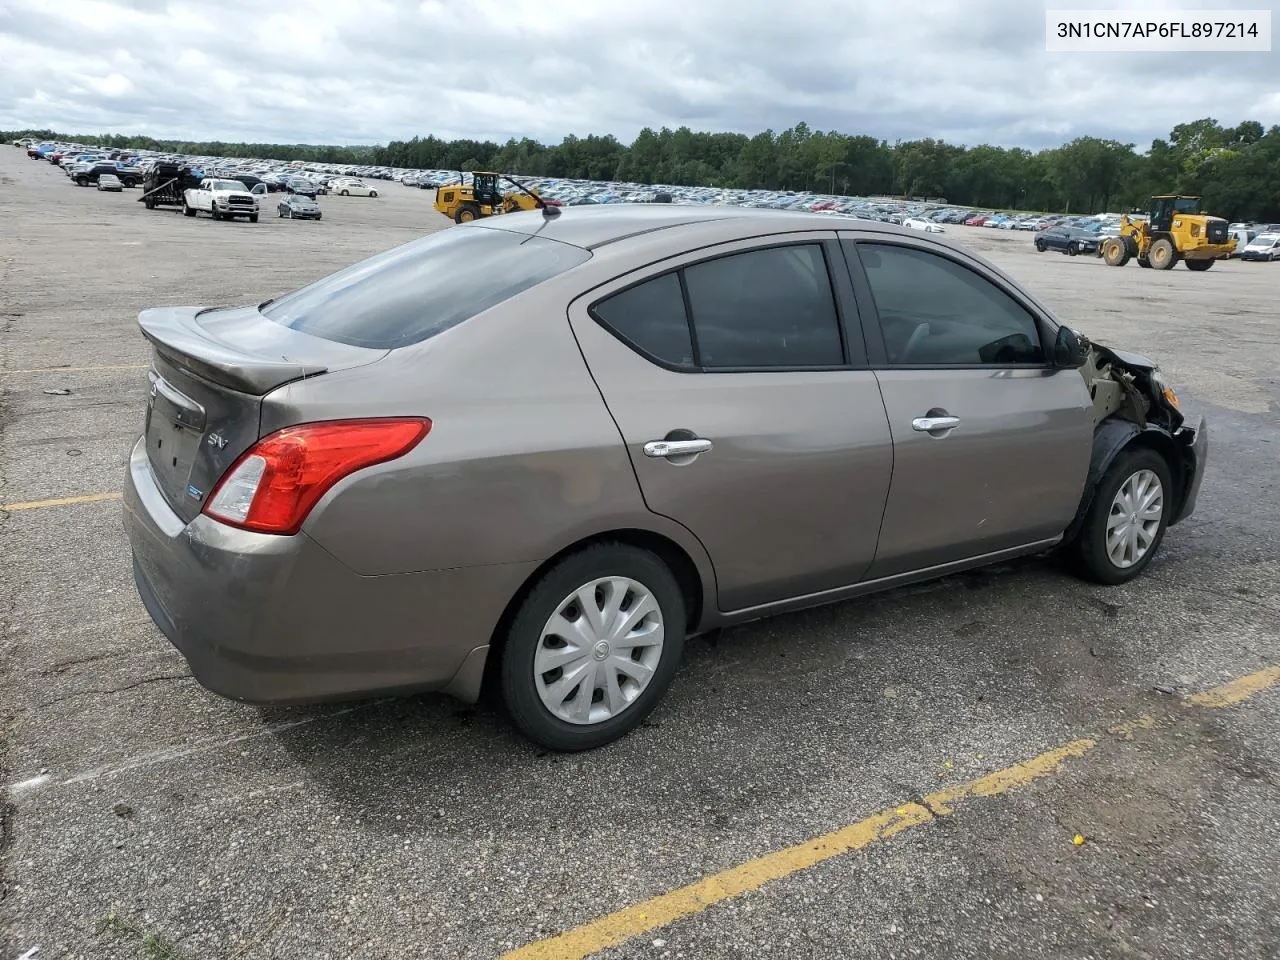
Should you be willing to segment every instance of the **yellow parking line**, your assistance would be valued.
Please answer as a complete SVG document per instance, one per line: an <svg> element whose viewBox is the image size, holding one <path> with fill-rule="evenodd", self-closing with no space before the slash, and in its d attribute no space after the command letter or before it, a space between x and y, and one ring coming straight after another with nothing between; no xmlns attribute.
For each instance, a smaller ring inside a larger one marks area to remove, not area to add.
<svg viewBox="0 0 1280 960"><path fill-rule="evenodd" d="M7 504L0 504L0 511L18 511L112 500L120 499L122 495L120 491L87 495Z"/></svg>
<svg viewBox="0 0 1280 960"><path fill-rule="evenodd" d="M831 833L762 856L551 937L508 952L500 960L580 960L672 922L703 911L721 901L747 893L832 858L864 848L874 842L950 814L958 802L968 798L999 796L1057 772L1065 760L1085 757L1098 743L1087 738L1073 741L1027 761L877 813ZM1237 704L1280 682L1280 666L1273 666L1204 692L1185 697L1184 704L1201 707L1223 707ZM1158 724L1147 716L1110 728L1108 732L1125 737Z"/></svg>
<svg viewBox="0 0 1280 960"><path fill-rule="evenodd" d="M0 376L8 375L27 374L60 373L73 373L99 371L130 370L141 370L148 369L149 364L130 364L126 365L112 365L73 367L52 367L9 370L0 370Z"/></svg>
<svg viewBox="0 0 1280 960"><path fill-rule="evenodd" d="M1183 702L1190 706L1221 708L1239 703L1270 687L1280 684L1280 665L1276 665L1236 679L1218 687L1185 697Z"/></svg>

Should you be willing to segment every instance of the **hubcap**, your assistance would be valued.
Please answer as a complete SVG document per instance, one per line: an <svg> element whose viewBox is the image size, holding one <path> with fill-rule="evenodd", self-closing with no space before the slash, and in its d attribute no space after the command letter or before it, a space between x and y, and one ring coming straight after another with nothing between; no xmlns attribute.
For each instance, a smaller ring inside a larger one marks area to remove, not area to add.
<svg viewBox="0 0 1280 960"><path fill-rule="evenodd" d="M664 636L663 612L647 587L627 577L608 577L589 582L562 600L543 628L534 657L534 680L541 701L554 716L569 723L585 725L603 722L626 710L647 687L661 659Z"/></svg>
<svg viewBox="0 0 1280 960"><path fill-rule="evenodd" d="M1163 491L1161 481L1153 471L1144 469L1131 475L1120 488L1113 500L1107 521L1106 544L1109 559L1118 568L1128 568L1141 561L1149 551L1158 532L1163 514Z"/></svg>

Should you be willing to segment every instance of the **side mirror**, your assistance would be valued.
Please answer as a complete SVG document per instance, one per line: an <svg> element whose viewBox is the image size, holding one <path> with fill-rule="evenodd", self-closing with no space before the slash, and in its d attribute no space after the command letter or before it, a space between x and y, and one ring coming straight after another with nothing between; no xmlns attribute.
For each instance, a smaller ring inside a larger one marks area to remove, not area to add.
<svg viewBox="0 0 1280 960"><path fill-rule="evenodd" d="M1086 363L1087 355L1084 347L1077 333L1066 325L1062 325L1058 329L1054 344L1053 359L1053 365L1058 368L1067 369L1078 369Z"/></svg>

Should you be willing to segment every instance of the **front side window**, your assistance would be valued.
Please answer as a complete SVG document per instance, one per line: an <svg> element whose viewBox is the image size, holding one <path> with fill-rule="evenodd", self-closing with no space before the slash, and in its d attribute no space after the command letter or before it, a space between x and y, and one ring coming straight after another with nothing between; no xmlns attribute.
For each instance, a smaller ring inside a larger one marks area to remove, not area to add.
<svg viewBox="0 0 1280 960"><path fill-rule="evenodd" d="M985 365L1044 364L1045 358L1036 321L1030 312L994 283L974 271L946 257L910 247L887 244L860 243L856 246L876 305L889 363L911 365Z"/></svg>

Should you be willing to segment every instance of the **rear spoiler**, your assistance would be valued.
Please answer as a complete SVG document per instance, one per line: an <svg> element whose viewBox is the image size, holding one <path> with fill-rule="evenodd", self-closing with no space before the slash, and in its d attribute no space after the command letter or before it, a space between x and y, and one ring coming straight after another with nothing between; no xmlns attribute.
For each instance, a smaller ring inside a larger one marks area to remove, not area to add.
<svg viewBox="0 0 1280 960"><path fill-rule="evenodd" d="M208 381L239 392L259 396L290 382L325 373L329 365L312 362L296 362L283 358L276 360L249 353L213 336L195 320L205 309L190 306L147 309L137 315L142 334L153 344L158 356Z"/></svg>

